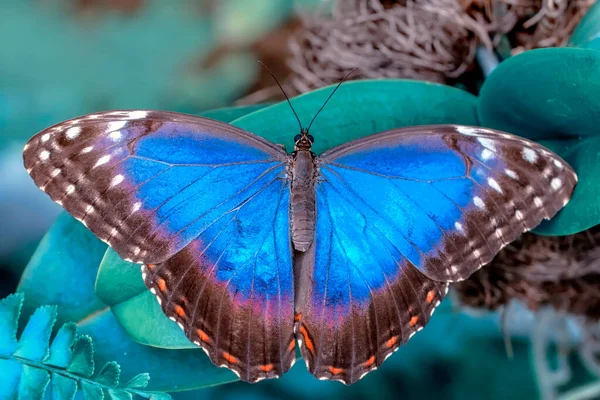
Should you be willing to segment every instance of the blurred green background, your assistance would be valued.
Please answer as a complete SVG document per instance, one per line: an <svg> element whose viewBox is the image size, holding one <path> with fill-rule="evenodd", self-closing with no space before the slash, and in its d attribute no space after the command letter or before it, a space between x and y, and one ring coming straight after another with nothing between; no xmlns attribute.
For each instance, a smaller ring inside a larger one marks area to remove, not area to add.
<svg viewBox="0 0 600 400"><path fill-rule="evenodd" d="M285 74L285 47L281 44L290 27L295 25L293 14L299 10L312 10L317 0L80 0L0 0L0 298L15 290L21 274L40 238L60 212L59 208L37 189L22 167L21 150L28 138L43 128L74 116L103 110L137 108L199 113L208 109L231 105L238 99L264 86L264 73L256 62L260 59L278 74ZM237 382L174 395L176 399L214 398L267 399L343 398L464 399L530 399L539 396L530 360L527 334L534 321L527 312L514 314L508 329L513 333L514 358L508 359L497 314L476 315L469 311L453 308L450 298L439 308L429 325L377 371L350 388L336 382L321 382L309 375L301 361L281 379L252 385Z"/></svg>

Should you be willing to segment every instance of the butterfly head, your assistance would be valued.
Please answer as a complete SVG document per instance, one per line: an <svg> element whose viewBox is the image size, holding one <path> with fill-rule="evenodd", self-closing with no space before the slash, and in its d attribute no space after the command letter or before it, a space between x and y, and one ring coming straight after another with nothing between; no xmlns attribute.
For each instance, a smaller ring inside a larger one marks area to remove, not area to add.
<svg viewBox="0 0 600 400"><path fill-rule="evenodd" d="M295 151L301 150L310 151L311 148L314 141L314 140L313 136L308 133L308 129L306 128L302 128L300 134L296 135L294 139L295 145Z"/></svg>

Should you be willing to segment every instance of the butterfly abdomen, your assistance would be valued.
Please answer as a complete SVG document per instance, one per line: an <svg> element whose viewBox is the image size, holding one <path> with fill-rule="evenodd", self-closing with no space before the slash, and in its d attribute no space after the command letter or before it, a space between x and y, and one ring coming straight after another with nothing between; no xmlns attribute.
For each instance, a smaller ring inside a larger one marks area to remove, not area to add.
<svg viewBox="0 0 600 400"><path fill-rule="evenodd" d="M313 155L310 151L300 150L294 153L292 164L291 196L290 207L290 214L292 241L295 250L305 252L311 245L314 239L315 231L315 179L316 169Z"/></svg>

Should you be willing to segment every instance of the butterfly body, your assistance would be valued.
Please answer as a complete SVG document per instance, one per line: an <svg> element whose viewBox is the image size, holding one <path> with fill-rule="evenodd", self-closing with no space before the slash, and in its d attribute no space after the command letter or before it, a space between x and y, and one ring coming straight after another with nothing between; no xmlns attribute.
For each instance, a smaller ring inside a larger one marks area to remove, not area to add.
<svg viewBox="0 0 600 400"><path fill-rule="evenodd" d="M505 133L478 127L443 125L398 129L365 137L316 155L311 152L312 136L302 131L291 154L274 144L231 125L199 117L166 112L135 110L93 114L60 123L35 135L24 148L24 165L37 185L125 259L141 265L143 279L167 316L177 323L191 341L206 351L213 364L229 368L248 383L281 376L295 361L296 339L309 371L317 377L352 384L379 365L426 324L452 282L462 280L491 260L502 247L555 213L569 201L578 177L562 159L538 144Z"/></svg>
<svg viewBox="0 0 600 400"><path fill-rule="evenodd" d="M290 159L292 175L290 189L291 193L290 206L290 210L292 241L295 250L305 252L313 243L315 231L316 209L315 184L317 180L318 169L315 163L315 155L308 149L299 149L294 152Z"/></svg>

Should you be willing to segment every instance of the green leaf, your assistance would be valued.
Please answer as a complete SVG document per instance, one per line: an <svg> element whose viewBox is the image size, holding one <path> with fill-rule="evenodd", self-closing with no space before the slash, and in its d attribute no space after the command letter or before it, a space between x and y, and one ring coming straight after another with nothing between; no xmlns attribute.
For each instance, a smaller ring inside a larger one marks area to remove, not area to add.
<svg viewBox="0 0 600 400"><path fill-rule="evenodd" d="M104 400L104 394L102 388L91 382L82 382L81 385L83 395L85 400Z"/></svg>
<svg viewBox="0 0 600 400"><path fill-rule="evenodd" d="M76 321L105 307L94 294L94 284L99 264L106 250L107 246L99 240L82 224L66 213L63 213L43 238L22 276L19 286L18 291L25 294L25 300L24 312L28 314L38 307L45 304L56 304L59 308L59 323L67 321Z"/></svg>
<svg viewBox="0 0 600 400"><path fill-rule="evenodd" d="M313 150L318 154L326 150L354 139L390 129L409 126L447 123L452 124L479 125L477 118L477 98L469 93L452 87L428 82L390 79L391 80L368 80L347 82L340 87L311 127L311 133L315 139ZM293 148L293 138L299 131L298 124L286 101L249 114L232 122L232 124L261 136L275 143L284 144L288 150ZM333 85L301 95L291 101L303 124L307 126L333 89Z"/></svg>
<svg viewBox="0 0 600 400"><path fill-rule="evenodd" d="M131 400L132 398L132 394L121 390L116 390L110 389L108 392L111 399L114 400Z"/></svg>
<svg viewBox="0 0 600 400"><path fill-rule="evenodd" d="M37 309L30 318L20 337L16 338L15 334L23 301L23 294L16 294L0 301L1 328L3 335L0 339L1 349L13 351L0 354L0 399L51 399L62 400L75 398L78 381L81 385L84 398L101 399L105 389L119 398L132 398L133 394L148 398L156 393L140 390L149 378L148 374L139 374L134 382L138 387L127 387L119 388L120 370L119 364L113 361L107 361L102 369L96 376L92 377L94 366L92 341L88 336L76 337L76 326L72 323L62 326L50 345L50 337L56 318L56 306L44 306ZM163 398L171 398L164 394Z"/></svg>
<svg viewBox="0 0 600 400"><path fill-rule="evenodd" d="M52 400L70 400L74 398L76 394L77 390L77 381L61 375L59 374L53 374L51 382L52 388Z"/></svg>
<svg viewBox="0 0 600 400"><path fill-rule="evenodd" d="M96 347L104 351L95 353L96 361L100 363L118 359L123 376L135 376L141 364L152 377L148 386L149 391L182 391L236 381L237 377L230 371L224 368L216 368L203 351L197 348L193 349L171 350L141 345L133 341L122 327L111 311L103 311L79 323L79 329L83 334L93 335ZM144 314L140 312L140 317Z"/></svg>
<svg viewBox="0 0 600 400"><path fill-rule="evenodd" d="M75 342L73 349L72 358L70 363L67 368L67 371L80 376L89 377L93 375L94 371L94 367L92 339L88 336L80 336Z"/></svg>
<svg viewBox="0 0 600 400"><path fill-rule="evenodd" d="M129 380L125 386L131 388L143 388L147 387L148 383L149 383L150 377L148 373L143 373L135 376L131 379Z"/></svg>
<svg viewBox="0 0 600 400"><path fill-rule="evenodd" d="M21 399L42 400L47 386L50 381L50 376L48 372L28 365L24 365L19 384L18 398Z"/></svg>
<svg viewBox="0 0 600 400"><path fill-rule="evenodd" d="M563 235L576 233L600 223L600 209L596 203L600 195L600 187L597 180L597 166L600 143L597 139L600 134L597 127L600 117L600 52L586 49L562 48L554 48L528 51L503 62L486 80L480 93L479 112L481 125L490 127L549 144L553 150L571 164L579 176L579 182L575 189L574 196L565 208L552 221L542 224L535 232L548 235Z"/></svg>
<svg viewBox="0 0 600 400"><path fill-rule="evenodd" d="M209 110L203 112L198 115L228 123L234 120L242 117L248 114L259 110L268 106L273 103L266 103L264 104L260 104L244 106L230 107L221 108Z"/></svg>
<svg viewBox="0 0 600 400"><path fill-rule="evenodd" d="M0 355L6 356L12 354L16 349L18 344L17 339L17 334L18 322L23 301L23 294L13 294L4 299L0 300Z"/></svg>
<svg viewBox="0 0 600 400"><path fill-rule="evenodd" d="M119 385L119 381L121 370L120 372L120 367L115 361L106 363L102 369L94 379L96 382L105 386L113 387L117 387Z"/></svg>
<svg viewBox="0 0 600 400"><path fill-rule="evenodd" d="M600 39L600 2L595 2L580 22L569 40L569 45L577 47L584 47L588 43L595 40Z"/></svg>
<svg viewBox="0 0 600 400"><path fill-rule="evenodd" d="M71 350L76 338L77 329L75 323L65 323L59 330L50 347L50 353L48 358L45 362L45 364L62 368L66 368L71 361L72 356L72 352Z"/></svg>
<svg viewBox="0 0 600 400"><path fill-rule="evenodd" d="M41 361L48 356L50 336L52 332L52 328L56 320L56 306L44 306L37 309L30 318L22 334L14 356L38 362Z"/></svg>

